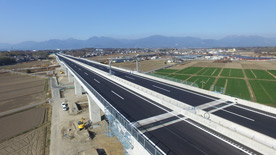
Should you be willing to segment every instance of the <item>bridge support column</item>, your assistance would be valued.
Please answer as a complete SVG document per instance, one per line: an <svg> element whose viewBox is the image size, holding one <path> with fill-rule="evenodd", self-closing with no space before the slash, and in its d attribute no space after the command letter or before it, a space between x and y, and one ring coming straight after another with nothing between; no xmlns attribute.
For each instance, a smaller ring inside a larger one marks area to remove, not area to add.
<svg viewBox="0 0 276 155"><path fill-rule="evenodd" d="M60 63L61 69L64 70L65 68L64 64L62 63Z"/></svg>
<svg viewBox="0 0 276 155"><path fill-rule="evenodd" d="M68 69L65 67L64 71L65 75L68 75Z"/></svg>
<svg viewBox="0 0 276 155"><path fill-rule="evenodd" d="M101 121L101 116L100 109L94 100L87 94L88 101L89 111L89 117L93 124L94 123Z"/></svg>
<svg viewBox="0 0 276 155"><path fill-rule="evenodd" d="M69 70L68 74L68 78L69 82L73 82L74 80L74 78L71 72Z"/></svg>
<svg viewBox="0 0 276 155"><path fill-rule="evenodd" d="M82 95L82 90L83 90L81 85L80 84L77 80L74 80L75 94L76 95Z"/></svg>

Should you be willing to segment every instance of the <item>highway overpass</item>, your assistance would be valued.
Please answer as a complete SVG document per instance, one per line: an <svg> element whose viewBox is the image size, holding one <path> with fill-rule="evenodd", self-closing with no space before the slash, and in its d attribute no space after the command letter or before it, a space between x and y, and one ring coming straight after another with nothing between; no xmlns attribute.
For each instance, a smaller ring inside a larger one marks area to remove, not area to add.
<svg viewBox="0 0 276 155"><path fill-rule="evenodd" d="M75 78L82 79L83 82L82 87L75 85L76 89L79 88L92 87L123 116L138 130L141 131L141 135L148 139L162 150L158 153L173 154L250 154L257 154L259 153L234 140L214 130L199 123L195 120L188 118L174 109L154 101L150 96L146 97L138 93L127 88L126 84L119 84L112 81L108 75L99 74L99 70L109 72L107 66L93 62L66 56L58 56L68 71L69 78L73 72ZM173 85L139 75L117 69L112 69L113 74L122 79L127 80L146 88L169 97L186 105L190 105L195 113L210 111L209 117L215 115L236 123L243 126L250 127L246 121L239 119L244 119L256 123L252 126L257 126L256 130L265 131L269 137L273 137L273 128L263 129L259 121L265 125L270 121L275 121L274 114L250 108L242 104L237 104L235 100L226 100L219 97ZM251 118L244 116L244 111L252 115ZM240 115L238 110L245 110L240 112ZM259 143L251 143L255 145ZM234 107L234 109L228 109Z"/></svg>

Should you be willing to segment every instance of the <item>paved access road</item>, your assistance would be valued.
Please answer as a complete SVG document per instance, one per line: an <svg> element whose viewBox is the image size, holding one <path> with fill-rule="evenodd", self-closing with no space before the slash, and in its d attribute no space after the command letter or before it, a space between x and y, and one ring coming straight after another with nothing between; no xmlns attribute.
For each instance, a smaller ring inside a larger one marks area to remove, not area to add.
<svg viewBox="0 0 276 155"><path fill-rule="evenodd" d="M224 140L228 138L222 136L222 140L213 135L214 131L211 133L206 132L206 130L210 131L210 129L201 126L190 120L182 120L183 116L179 115L177 116L172 114L173 112L171 109L164 107L153 101L138 94L103 77L69 60L59 57L63 61L68 65L76 72L90 85L96 90L110 103L129 120L134 123L137 122L146 122L146 124L140 124L139 129L144 131L142 132L167 154L231 154L246 154ZM150 118L157 118L166 115L166 117L157 122L151 122ZM247 148L240 144L236 144L245 148ZM231 142L236 143L229 139L227 139Z"/></svg>
<svg viewBox="0 0 276 155"><path fill-rule="evenodd" d="M227 105L223 107L213 106L211 111L206 110L218 116L246 127L276 139L276 115L248 107L228 101ZM210 103L216 101L220 100L219 98L207 95L190 90L165 83L158 81L150 79L126 72L112 68L112 73L117 76L121 78L142 86L144 87L180 101L195 107ZM67 56L68 57L96 68L109 73L109 68L103 66L96 63L90 61ZM222 104L227 104L225 102Z"/></svg>

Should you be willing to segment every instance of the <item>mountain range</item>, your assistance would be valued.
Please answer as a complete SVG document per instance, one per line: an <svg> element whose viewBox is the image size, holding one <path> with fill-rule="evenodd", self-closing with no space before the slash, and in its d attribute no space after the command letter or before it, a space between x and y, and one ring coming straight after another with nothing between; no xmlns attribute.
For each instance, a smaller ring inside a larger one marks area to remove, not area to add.
<svg viewBox="0 0 276 155"><path fill-rule="evenodd" d="M276 38L267 38L259 36L228 36L224 38L220 39L202 39L194 37L170 37L158 35L151 36L139 39L118 39L107 37L92 37L86 40L80 40L71 38L64 40L53 39L45 41L40 42L28 41L15 44L0 43L0 50L11 50L9 49L18 50L34 50L57 49L69 49L92 48L203 48L226 47L245 47L268 46L276 46Z"/></svg>

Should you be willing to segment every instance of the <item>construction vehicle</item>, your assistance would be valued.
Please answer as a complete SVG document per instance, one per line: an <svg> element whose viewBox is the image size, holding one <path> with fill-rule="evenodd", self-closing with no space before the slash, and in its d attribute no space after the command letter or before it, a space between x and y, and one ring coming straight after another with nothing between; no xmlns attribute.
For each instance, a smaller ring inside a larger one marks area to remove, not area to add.
<svg viewBox="0 0 276 155"><path fill-rule="evenodd" d="M60 74L64 74L64 72L62 71L60 71Z"/></svg>
<svg viewBox="0 0 276 155"><path fill-rule="evenodd" d="M82 116L81 121L78 121L78 126L79 130L80 130L84 129L85 125L83 121L84 120Z"/></svg>

